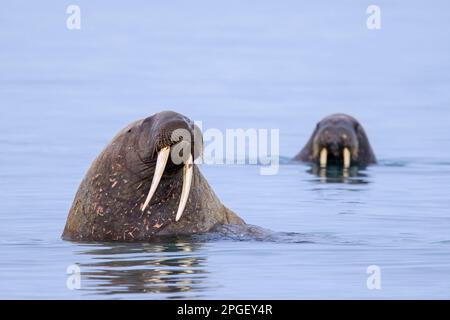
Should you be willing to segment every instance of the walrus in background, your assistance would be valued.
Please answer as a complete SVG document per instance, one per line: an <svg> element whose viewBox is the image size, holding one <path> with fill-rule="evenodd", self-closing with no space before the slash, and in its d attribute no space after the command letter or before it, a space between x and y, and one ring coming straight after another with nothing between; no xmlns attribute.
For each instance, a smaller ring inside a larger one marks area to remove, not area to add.
<svg viewBox="0 0 450 320"><path fill-rule="evenodd" d="M364 167L368 165L376 163L376 158L373 152L366 134L361 124L351 116L343 114L335 114L322 119L317 125L311 137L306 145L298 155L293 159L317 164L324 168L330 165L335 165L347 170L351 166L355 166Z"/></svg>
<svg viewBox="0 0 450 320"><path fill-rule="evenodd" d="M230 224L245 225L244 221L221 203L194 162L203 152L203 139L199 128L185 116L171 111L165 111L132 123L124 129L112 140L95 160L81 183L68 216L62 238L66 240L89 241L150 241L160 235L187 235L208 232L219 226Z"/></svg>

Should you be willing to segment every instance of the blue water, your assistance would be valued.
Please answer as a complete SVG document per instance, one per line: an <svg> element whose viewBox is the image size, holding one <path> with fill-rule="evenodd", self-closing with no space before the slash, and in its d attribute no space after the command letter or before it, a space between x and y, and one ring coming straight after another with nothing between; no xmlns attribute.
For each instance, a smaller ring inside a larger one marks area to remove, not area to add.
<svg viewBox="0 0 450 320"><path fill-rule="evenodd" d="M168 4L143 1L120 3L93 1L76 1L82 10L81 31L66 30L66 8L71 2L49 1L7 1L0 5L0 298L126 299L205 298L361 298L365 299L420 298L450 298L450 128L450 51L449 4L445 1L376 1L382 11L382 28L378 32L366 29L366 8L372 1L267 2L263 1L172 1ZM277 176L260 176L258 166L202 166L202 170L221 200L249 223L286 234L277 241L214 240L151 244L78 244L60 240L67 213L80 182L91 162L115 133L130 122L169 108L203 122L204 128L279 128L283 160L295 155L306 142L316 122L329 113L346 112L358 118L365 127L380 163L348 179L324 179L311 173L307 165L293 165L284 161ZM77 263L82 270L81 290L68 290L66 268ZM381 269L381 290L368 290L366 268L375 264Z"/></svg>

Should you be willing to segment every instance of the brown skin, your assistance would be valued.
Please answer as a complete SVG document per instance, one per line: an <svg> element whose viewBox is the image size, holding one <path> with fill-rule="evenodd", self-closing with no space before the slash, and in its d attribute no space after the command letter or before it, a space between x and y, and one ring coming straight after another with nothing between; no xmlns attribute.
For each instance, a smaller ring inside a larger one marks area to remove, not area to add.
<svg viewBox="0 0 450 320"><path fill-rule="evenodd" d="M377 161L366 134L361 124L354 118L348 115L342 114L336 114L325 117L318 123L311 137L308 142L302 150L294 159L295 160L317 164L319 164L320 158L320 150L327 147L328 153L328 164L342 165L343 159L343 148L349 148L351 155L351 166L357 166L364 167L371 164L375 164Z"/></svg>
<svg viewBox="0 0 450 320"><path fill-rule="evenodd" d="M153 199L143 212L141 209L151 186L158 152L164 147L176 145L179 141L172 141L171 134L175 129L184 129L190 131L192 138L192 153L194 160L201 154L202 142L197 144L199 129L188 118L175 112L165 111L131 124L124 129L110 142L93 163L82 182L76 195L68 216L62 238L66 240L89 241L119 241L123 242L142 241L151 241L161 235L187 235L211 231L219 226L228 224L245 225L244 221L221 203L195 163L192 183L187 204L181 219L175 223L175 217L180 200L183 181L183 164L174 164L170 158Z"/></svg>

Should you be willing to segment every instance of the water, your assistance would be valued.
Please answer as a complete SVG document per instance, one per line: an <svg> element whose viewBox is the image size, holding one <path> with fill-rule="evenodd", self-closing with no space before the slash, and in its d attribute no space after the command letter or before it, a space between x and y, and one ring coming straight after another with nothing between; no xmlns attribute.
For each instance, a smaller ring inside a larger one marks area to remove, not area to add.
<svg viewBox="0 0 450 320"><path fill-rule="evenodd" d="M382 10L382 30L370 31L365 28L367 1L316 1L308 4L253 1L247 2L174 1L168 4L139 1L124 4L77 1L82 11L82 30L69 32L65 27L66 5L55 1L9 1L0 4L0 202L0 298L124 299L205 298L450 298L450 220L448 188L450 181L450 90L448 2L377 1ZM118 130L128 123L164 109L173 109L203 123L205 128L280 128L282 159L293 157L305 143L318 120L331 112L345 112L353 115L364 124L380 163L347 180L322 178L310 173L309 166L283 163L277 176L260 176L258 166L202 166L202 170L223 202L250 223L281 233L277 241L217 239L151 244L78 244L59 239L68 211L80 181L96 155ZM81 290L67 290L67 267L78 263L82 272ZM367 269L371 264L381 267L381 290L367 290Z"/></svg>

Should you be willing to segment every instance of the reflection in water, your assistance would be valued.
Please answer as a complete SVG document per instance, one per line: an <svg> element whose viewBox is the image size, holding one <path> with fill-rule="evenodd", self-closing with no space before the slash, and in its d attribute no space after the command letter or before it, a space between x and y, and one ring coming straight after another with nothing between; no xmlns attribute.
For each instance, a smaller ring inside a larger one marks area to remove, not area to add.
<svg viewBox="0 0 450 320"><path fill-rule="evenodd" d="M92 262L80 264L82 272L83 289L91 293L112 295L117 294L139 294L146 293L163 295L167 298L195 298L206 286L207 277L205 256L199 256L197 252L201 245L182 242L176 243L148 243L126 244L113 244L97 245L93 248L78 253L82 255L89 255Z"/></svg>
<svg viewBox="0 0 450 320"><path fill-rule="evenodd" d="M319 178L318 181L325 183L336 183L359 184L368 184L368 175L360 171L358 167L355 166L348 169L344 169L340 166L327 166L326 168L322 168L318 165L314 165L306 171L309 173L315 175Z"/></svg>

